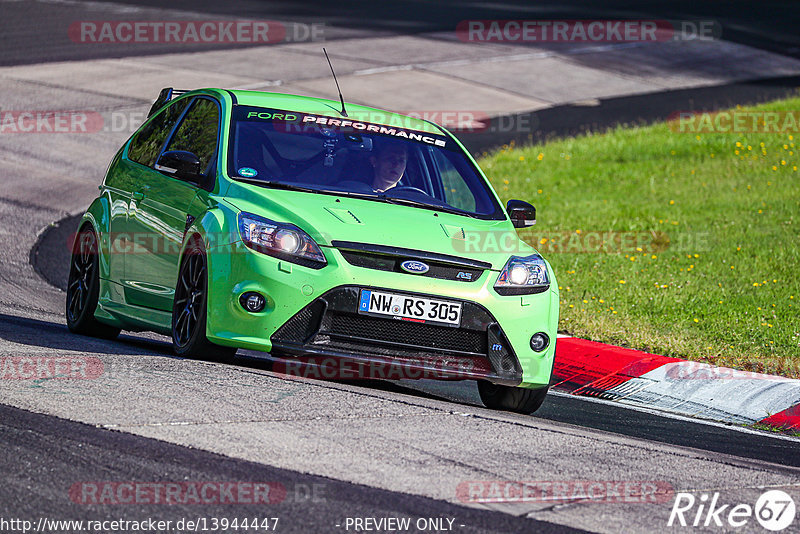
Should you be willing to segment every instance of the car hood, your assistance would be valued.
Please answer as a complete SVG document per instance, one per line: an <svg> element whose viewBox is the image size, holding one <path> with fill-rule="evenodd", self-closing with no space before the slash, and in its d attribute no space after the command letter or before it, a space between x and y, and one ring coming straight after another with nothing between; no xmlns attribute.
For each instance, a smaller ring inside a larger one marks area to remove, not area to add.
<svg viewBox="0 0 800 534"><path fill-rule="evenodd" d="M225 195L225 200L239 210L256 214L280 222L292 223L304 230L321 246L331 246L334 241L356 242L420 250L482 261L491 264L493 270L500 270L511 255L527 255L537 252L518 238L515 230L508 220L484 220L421 208L337 195L273 189L242 183L232 183Z"/></svg>

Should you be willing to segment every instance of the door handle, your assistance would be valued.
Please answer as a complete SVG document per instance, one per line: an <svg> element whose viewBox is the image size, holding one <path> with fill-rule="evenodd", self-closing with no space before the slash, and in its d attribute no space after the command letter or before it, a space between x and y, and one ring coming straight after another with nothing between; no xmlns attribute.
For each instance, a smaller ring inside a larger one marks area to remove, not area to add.
<svg viewBox="0 0 800 534"><path fill-rule="evenodd" d="M141 192L133 192L132 195L133 200L140 201L141 201L145 198L145 194Z"/></svg>

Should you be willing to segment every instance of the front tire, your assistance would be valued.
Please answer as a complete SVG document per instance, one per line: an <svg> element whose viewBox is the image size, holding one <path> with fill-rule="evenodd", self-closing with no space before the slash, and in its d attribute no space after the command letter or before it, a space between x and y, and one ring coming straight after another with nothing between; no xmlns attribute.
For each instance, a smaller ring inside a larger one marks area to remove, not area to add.
<svg viewBox="0 0 800 534"><path fill-rule="evenodd" d="M172 338L174 352L180 356L199 359L223 361L232 359L237 349L213 344L206 338L208 279L207 261L205 252L200 241L196 239L187 248L180 269L175 293L172 317Z"/></svg>
<svg viewBox="0 0 800 534"><path fill-rule="evenodd" d="M72 333L106 339L114 339L119 335L120 329L101 323L95 319L94 314L98 304L99 294L99 280L98 241L96 234L91 227L85 226L77 235L73 244L65 303L65 315L68 328Z"/></svg>
<svg viewBox="0 0 800 534"><path fill-rule="evenodd" d="M508 411L525 414L531 414L539 409L544 401L549 387L534 389L507 386L494 384L490 382L482 380L478 382L478 388L481 399L486 407L491 409Z"/></svg>

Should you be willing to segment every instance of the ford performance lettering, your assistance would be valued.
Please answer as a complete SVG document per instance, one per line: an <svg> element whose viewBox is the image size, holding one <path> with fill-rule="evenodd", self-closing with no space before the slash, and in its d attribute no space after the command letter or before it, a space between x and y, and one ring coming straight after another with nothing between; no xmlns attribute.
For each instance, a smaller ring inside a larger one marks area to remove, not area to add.
<svg viewBox="0 0 800 534"><path fill-rule="evenodd" d="M420 142L441 147L445 147L446 141L442 138L432 136L425 133L391 126L374 124L363 122L321 116L309 115L305 115L302 119L302 123L311 123L322 126L341 128L347 128L355 130L369 132L397 137Z"/></svg>

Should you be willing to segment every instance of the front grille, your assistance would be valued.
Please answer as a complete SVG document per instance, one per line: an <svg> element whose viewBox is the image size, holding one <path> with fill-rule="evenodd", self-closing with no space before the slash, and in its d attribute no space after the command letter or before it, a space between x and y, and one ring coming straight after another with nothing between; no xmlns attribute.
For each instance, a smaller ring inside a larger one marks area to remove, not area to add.
<svg viewBox="0 0 800 534"><path fill-rule="evenodd" d="M465 258L420 250L409 249L364 243L333 241L332 245L337 248L348 263L355 266L378 270L409 274L401 268L401 264L409 259L423 262L429 266L429 270L423 274L413 273L417 276L421 276L466 282L473 282L479 279L484 270L491 269L491 263Z"/></svg>
<svg viewBox="0 0 800 534"><path fill-rule="evenodd" d="M387 357L395 361L413 361L424 365L435 360L437 364L456 369L468 368L493 373L505 379L514 380L521 378L521 367L502 330L486 309L472 302L462 301L462 316L459 328L357 314L357 310L361 287L345 286L327 292L296 314L274 333L271 338L275 350L301 355L305 353L316 354L335 351L356 355Z"/></svg>
<svg viewBox="0 0 800 534"><path fill-rule="evenodd" d="M360 252L344 250L339 250L348 263L355 266L378 270L406 274L413 274L403 271L400 266L404 261L415 258L404 256L392 256ZM447 265L442 263L426 260L425 263L429 266L429 270L423 274L414 274L417 276L425 276L440 279L473 282L479 279L484 270L472 268Z"/></svg>
<svg viewBox="0 0 800 534"><path fill-rule="evenodd" d="M353 338L402 345L409 347L427 349L437 349L455 352L478 354L486 354L487 341L485 333L443 326L423 324L399 320L378 318L352 314L337 314L332 315L329 328L324 332L334 338Z"/></svg>
<svg viewBox="0 0 800 534"><path fill-rule="evenodd" d="M379 347L371 346L366 351L363 343L341 340L332 340L324 342L325 337L321 337L322 341L315 343L314 348L332 349L356 356L376 357L382 360L385 358L390 359L392 363L401 365L414 364L442 370L471 371L484 375L491 373L493 369L488 359L484 356L473 356L443 353L434 353L412 349L406 350L395 347Z"/></svg>

